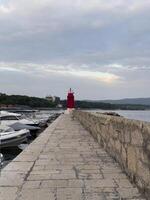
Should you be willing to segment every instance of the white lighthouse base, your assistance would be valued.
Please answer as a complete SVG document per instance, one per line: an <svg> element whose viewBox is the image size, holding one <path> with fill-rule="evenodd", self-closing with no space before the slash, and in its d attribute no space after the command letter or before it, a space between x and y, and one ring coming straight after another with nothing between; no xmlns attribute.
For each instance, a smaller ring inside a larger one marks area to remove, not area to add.
<svg viewBox="0 0 150 200"><path fill-rule="evenodd" d="M76 110L73 108L67 108L67 111L66 109L65 114L71 114L73 110Z"/></svg>

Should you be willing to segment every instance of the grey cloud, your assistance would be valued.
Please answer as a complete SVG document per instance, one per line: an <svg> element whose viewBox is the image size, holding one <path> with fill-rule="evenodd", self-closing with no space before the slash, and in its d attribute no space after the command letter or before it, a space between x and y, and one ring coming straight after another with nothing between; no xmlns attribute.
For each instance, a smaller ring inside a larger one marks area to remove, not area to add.
<svg viewBox="0 0 150 200"><path fill-rule="evenodd" d="M14 83L14 89L10 88L8 92L14 91L16 93L21 91L26 86L25 82L17 86L23 79L16 79L15 76L25 77L35 81L36 85L38 81L44 83L38 86L41 90L27 91L39 95L43 95L42 89L46 91L44 82L54 86L49 89L53 92L53 88L60 87L57 91L61 96L63 91L72 84L75 88L78 86L78 81L84 80L85 86L77 89L83 92L83 97L90 97L86 91L85 93L86 88L91 88L91 95L100 88L101 93L95 92L95 98L100 98L109 95L121 97L133 95L136 96L142 96L145 90L145 95L147 95L149 80L150 52L149 48L150 44L150 39L149 35L150 31L149 25L150 15L149 11L150 7L150 3L145 0L126 0L109 1L101 0L83 0L79 1L65 0L60 1L48 0L38 1L24 0L9 0L0 2L0 79L4 81L3 75L5 70L5 77L9 83ZM61 73L57 74L58 71L72 71L70 70L86 72L97 73L108 73L121 78L122 82L112 86L93 80L91 82L91 87L84 77L70 76L67 72L65 77ZM53 78L42 73L47 70L54 70ZM7 91L6 83L2 82L0 88ZM129 88L128 92L124 93L122 92L124 88ZM13 71L8 70L9 67L13 67ZM64 84L58 84L60 79ZM105 96L105 92L108 86L108 92ZM19 70L27 72L26 73L17 71Z"/></svg>

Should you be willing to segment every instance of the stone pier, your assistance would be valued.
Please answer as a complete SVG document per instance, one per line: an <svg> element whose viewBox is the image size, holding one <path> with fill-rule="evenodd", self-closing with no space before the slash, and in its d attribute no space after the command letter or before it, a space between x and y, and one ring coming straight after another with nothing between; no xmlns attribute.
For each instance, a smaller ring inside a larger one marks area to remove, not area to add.
<svg viewBox="0 0 150 200"><path fill-rule="evenodd" d="M107 154L105 150L101 148L88 131L86 131L74 118L73 120L70 115L62 115L51 125L36 139L17 157L8 165L2 170L0 177L0 200L132 200L145 200L139 192L135 185L131 184L127 177L116 162Z"/></svg>

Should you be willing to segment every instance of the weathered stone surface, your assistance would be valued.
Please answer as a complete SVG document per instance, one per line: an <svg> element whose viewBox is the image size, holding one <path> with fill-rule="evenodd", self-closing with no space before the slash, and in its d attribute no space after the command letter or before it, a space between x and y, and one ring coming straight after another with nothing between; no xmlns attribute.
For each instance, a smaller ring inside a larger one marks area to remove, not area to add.
<svg viewBox="0 0 150 200"><path fill-rule="evenodd" d="M137 171L137 161L136 150L133 146L129 146L127 150L127 157L128 167L129 171L133 173Z"/></svg>
<svg viewBox="0 0 150 200"><path fill-rule="evenodd" d="M0 190L0 199L3 200L15 200L17 196L17 194L18 188L14 187L1 187Z"/></svg>
<svg viewBox="0 0 150 200"><path fill-rule="evenodd" d="M142 122L134 120L129 120L122 117L118 117L108 116L101 114L90 113L81 111L74 111L73 114L74 118L78 119L85 128L90 131L90 132L102 147L104 147L107 152L118 161L121 166L126 172L130 177L133 182L137 184L137 185L147 196L150 199L148 190L149 192L150 178L150 123ZM95 125L94 121L96 121L96 130L94 129ZM106 173L104 177L109 177Z"/></svg>
<svg viewBox="0 0 150 200"><path fill-rule="evenodd" d="M18 200L55 200L56 198L55 199L55 195L54 191L52 191L48 189L43 189L39 188L41 189L23 189L18 196Z"/></svg>
<svg viewBox="0 0 150 200"><path fill-rule="evenodd" d="M28 189L26 188L30 189L35 188L40 188L41 182L42 181L26 181L23 186L23 189Z"/></svg>
<svg viewBox="0 0 150 200"><path fill-rule="evenodd" d="M24 172L25 170L25 172L30 170L33 165L33 162L27 162L29 161L25 162L24 161L22 162L17 162L13 161L3 169L5 170L3 171L17 171Z"/></svg>
<svg viewBox="0 0 150 200"><path fill-rule="evenodd" d="M131 135L131 144L137 146L142 146L143 144L143 137L142 132L140 128L138 129L139 128L135 129L136 130L132 132Z"/></svg>
<svg viewBox="0 0 150 200"><path fill-rule="evenodd" d="M2 171L0 178L0 190L1 194L0 199L5 200L102 200L138 199L142 200L142 198L136 187L132 185L117 163L99 145L90 134L90 133L83 128L77 121L72 119L70 115L62 115L49 127L13 161ZM94 118L96 126L94 130L95 136L99 129L97 117ZM106 139L103 138L103 144L109 141L108 135ZM118 152L120 152L121 148L119 143ZM115 142L118 140L115 136ZM116 126L117 129L120 128ZM104 126L102 130L104 131ZM104 124L108 124L108 122ZM114 144L113 148L115 148Z"/></svg>
<svg viewBox="0 0 150 200"><path fill-rule="evenodd" d="M80 200L84 199L82 197L82 192L81 188L58 188L57 193L57 200Z"/></svg>
<svg viewBox="0 0 150 200"><path fill-rule="evenodd" d="M145 180L145 184L147 185L150 184L150 171L148 166L147 166L139 160L138 163L137 172L140 174L141 178Z"/></svg>
<svg viewBox="0 0 150 200"><path fill-rule="evenodd" d="M9 187L13 186L11 187L19 186L23 184L25 178L25 174L20 174L19 172L7 171L2 171L0 175L0 186L3 187Z"/></svg>
<svg viewBox="0 0 150 200"><path fill-rule="evenodd" d="M134 199L138 200L139 198L139 194L137 188L117 188L117 191L119 194L121 198L123 196L124 199Z"/></svg>

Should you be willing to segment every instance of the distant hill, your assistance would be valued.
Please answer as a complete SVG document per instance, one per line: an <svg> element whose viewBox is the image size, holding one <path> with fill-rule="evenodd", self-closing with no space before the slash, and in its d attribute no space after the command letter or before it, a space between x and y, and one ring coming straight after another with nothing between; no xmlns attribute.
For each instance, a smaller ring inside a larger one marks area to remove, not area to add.
<svg viewBox="0 0 150 200"><path fill-rule="evenodd" d="M125 98L127 99L113 100L100 100L99 102L109 103L114 104L123 104L138 105L150 105L150 98Z"/></svg>
<svg viewBox="0 0 150 200"><path fill-rule="evenodd" d="M136 105L132 104L121 104L105 102L98 101L82 100L76 100L75 104L76 108L87 109L95 109L112 110L119 110L117 109L124 110L143 110L150 109L150 105L143 105L137 104L139 105L135 104ZM65 109L66 106L66 100L62 100L61 103Z"/></svg>

